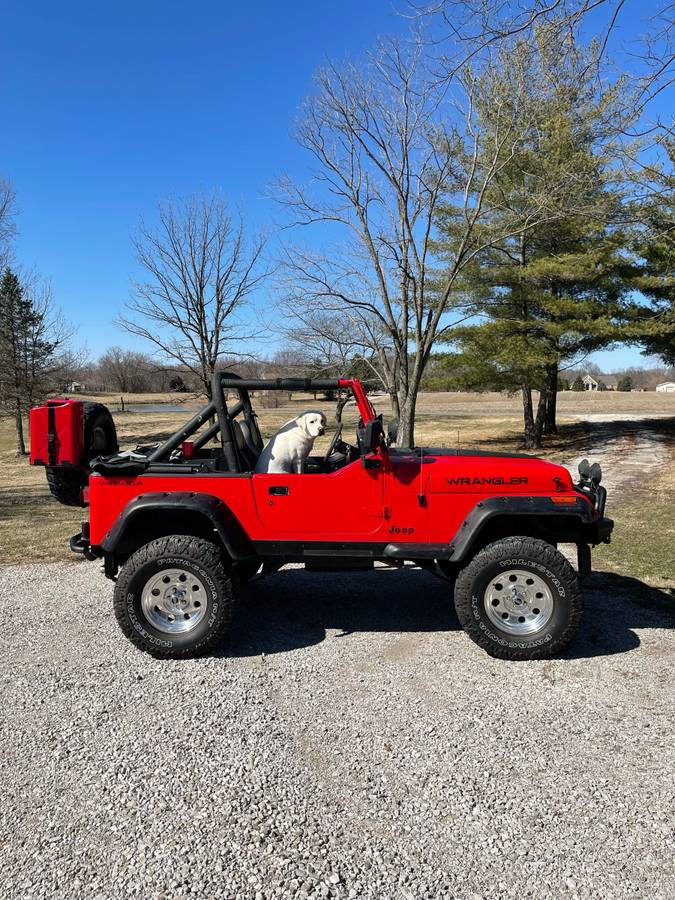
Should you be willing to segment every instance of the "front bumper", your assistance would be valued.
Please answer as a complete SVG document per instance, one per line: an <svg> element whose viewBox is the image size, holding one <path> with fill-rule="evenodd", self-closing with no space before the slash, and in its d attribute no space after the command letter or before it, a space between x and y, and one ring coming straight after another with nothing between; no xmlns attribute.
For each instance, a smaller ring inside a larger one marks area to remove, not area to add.
<svg viewBox="0 0 675 900"><path fill-rule="evenodd" d="M611 535L614 525L614 521L612 519L602 516L597 522L596 530L597 540L593 543L610 543Z"/></svg>
<svg viewBox="0 0 675 900"><path fill-rule="evenodd" d="M576 491L586 497L594 508L597 514L597 519L586 525L586 540L594 546L601 543L609 543L614 525L614 521L604 515L607 497L607 491L605 487L598 483L586 480L582 480L574 485Z"/></svg>
<svg viewBox="0 0 675 900"><path fill-rule="evenodd" d="M585 541L577 543L578 567L578 572L580 577L588 577L592 572L591 545L595 546L601 543L609 543L611 534L614 524L613 520L605 517L602 517L586 527Z"/></svg>

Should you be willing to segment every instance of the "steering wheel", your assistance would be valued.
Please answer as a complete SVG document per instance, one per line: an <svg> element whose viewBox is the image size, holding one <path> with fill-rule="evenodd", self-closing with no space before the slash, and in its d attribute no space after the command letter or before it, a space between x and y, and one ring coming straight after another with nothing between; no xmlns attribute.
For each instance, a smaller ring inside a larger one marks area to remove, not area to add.
<svg viewBox="0 0 675 900"><path fill-rule="evenodd" d="M335 451L338 444L340 442L343 429L343 424L341 423L334 434L330 444L324 456L323 461L323 465L327 464L328 460Z"/></svg>

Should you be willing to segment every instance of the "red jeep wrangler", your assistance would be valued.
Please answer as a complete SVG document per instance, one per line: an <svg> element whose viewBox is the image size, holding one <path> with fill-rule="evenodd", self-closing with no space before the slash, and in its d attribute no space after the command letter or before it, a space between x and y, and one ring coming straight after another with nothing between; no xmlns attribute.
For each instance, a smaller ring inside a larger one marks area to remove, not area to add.
<svg viewBox="0 0 675 900"><path fill-rule="evenodd" d="M400 568L407 560L448 580L454 587L454 603L465 632L491 655L507 659L534 659L553 656L572 638L582 615L582 597L576 572L556 547L559 542L577 544L580 574L590 572L590 546L608 540L614 523L603 516L606 498L599 466L582 463L576 486L565 468L527 455L429 448L393 449L394 422L388 439L360 381L352 379L298 379L246 380L216 371L210 403L164 443L119 454L113 421L105 407L74 400L53 400L31 411L31 462L45 465L52 493L63 503L90 507L90 519L69 545L90 559L102 559L106 575L115 581L114 608L121 629L137 646L157 656L178 658L205 653L218 644L230 630L237 595L244 583L293 561L313 570L365 570L378 563ZM248 393L253 390L314 391L340 388L350 390L361 414L354 445L343 440L340 425L323 457L310 456L303 474L255 474L253 470L263 443ZM206 446L218 436L218 447Z"/></svg>

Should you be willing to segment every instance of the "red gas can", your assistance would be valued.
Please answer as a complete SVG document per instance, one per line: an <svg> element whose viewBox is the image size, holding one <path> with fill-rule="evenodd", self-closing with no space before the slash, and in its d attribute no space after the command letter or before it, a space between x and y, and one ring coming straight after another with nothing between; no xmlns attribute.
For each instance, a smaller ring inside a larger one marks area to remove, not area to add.
<svg viewBox="0 0 675 900"><path fill-rule="evenodd" d="M84 425L82 401L70 399L54 399L30 410L30 461L32 465L48 465L52 466L67 465L76 466L81 464L84 451Z"/></svg>

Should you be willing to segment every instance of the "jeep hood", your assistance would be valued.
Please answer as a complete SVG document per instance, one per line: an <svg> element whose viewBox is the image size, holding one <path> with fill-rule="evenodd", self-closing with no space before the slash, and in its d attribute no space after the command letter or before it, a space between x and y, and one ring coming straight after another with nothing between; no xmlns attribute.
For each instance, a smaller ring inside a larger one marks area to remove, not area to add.
<svg viewBox="0 0 675 900"><path fill-rule="evenodd" d="M393 451L392 462L395 470L401 465L406 469L419 466L420 474L430 493L478 493L492 495L549 493L574 490L572 479L565 467L525 454L494 453L487 451L477 451L424 448L411 451Z"/></svg>

